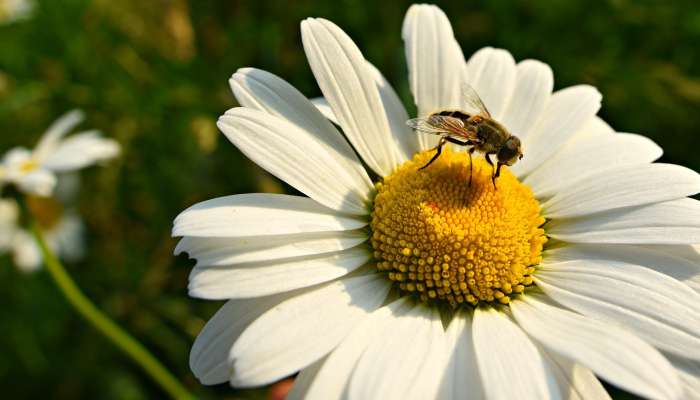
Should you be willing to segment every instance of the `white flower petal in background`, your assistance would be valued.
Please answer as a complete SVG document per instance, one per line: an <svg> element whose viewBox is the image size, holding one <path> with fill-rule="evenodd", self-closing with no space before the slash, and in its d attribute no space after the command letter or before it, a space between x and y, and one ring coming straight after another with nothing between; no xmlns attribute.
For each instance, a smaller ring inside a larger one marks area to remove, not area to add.
<svg viewBox="0 0 700 400"><path fill-rule="evenodd" d="M195 204L182 212L175 218L172 236L213 237L247 237L351 230L361 228L367 225L367 221L354 217L340 215L332 210L321 205L310 198L278 194L250 193L216 198Z"/></svg>
<svg viewBox="0 0 700 400"><path fill-rule="evenodd" d="M309 64L324 96L330 105L343 131L367 165L379 175L386 176L406 159L396 150L389 123L375 79L371 70L359 49L341 29L328 20L309 18L302 22L301 27L303 44Z"/></svg>
<svg viewBox="0 0 700 400"><path fill-rule="evenodd" d="M20 215L18 203L11 199L4 199L0 198L0 253L5 252L11 249L14 237L18 229L18 224Z"/></svg>
<svg viewBox="0 0 700 400"><path fill-rule="evenodd" d="M648 398L679 398L681 391L681 387L674 370L665 358L651 346L631 333L615 326L576 314L548 304L536 295L530 294L511 304L512 313L520 327L547 349L576 361L589 368L597 375L609 382L629 392Z"/></svg>
<svg viewBox="0 0 700 400"><path fill-rule="evenodd" d="M631 165L619 167L613 173L604 171L591 175L588 179L572 184L560 189L558 193L542 204L544 216L548 218L568 218L626 207L642 205L678 199L700 192L700 174L679 165L655 163L657 164ZM658 190L661 186L665 190Z"/></svg>
<svg viewBox="0 0 700 400"><path fill-rule="evenodd" d="M252 68L244 68L238 70L229 81L233 92L240 104L246 107L263 111L267 113L287 120L316 139L318 143L326 153L331 154L336 162L341 167L336 170L339 174L335 178L342 181L354 192L363 194L367 199L374 186L352 148L338 130L318 112L314 105L296 89L284 80L268 72ZM301 166L305 160L299 160ZM308 155L313 158L313 153Z"/></svg>
<svg viewBox="0 0 700 400"><path fill-rule="evenodd" d="M435 398L446 367L445 335L439 313L435 307L429 307L423 304L418 304L405 313L396 316L372 342L366 349L357 363L348 388L348 398L359 399L377 398L390 400L415 399L428 399Z"/></svg>
<svg viewBox="0 0 700 400"><path fill-rule="evenodd" d="M252 263L233 265L229 266L195 267L190 274L188 288L190 296L208 299L225 299L255 297L268 295L305 287L332 280L345 275L365 265L371 258L371 252L363 246L337 252Z"/></svg>
<svg viewBox="0 0 700 400"><path fill-rule="evenodd" d="M7 183L14 184L21 192L47 197L51 195L57 183L56 173L77 170L114 157L119 154L120 148L118 143L111 139L102 138L97 131L83 132L70 137L64 138L84 117L82 111L74 110L62 116L52 124L41 138L34 151L21 148L12 149L4 156L0 165L0 185Z"/></svg>
<svg viewBox="0 0 700 400"><path fill-rule="evenodd" d="M355 327L351 333L334 349L324 362L306 393L306 400L321 400L339 398L345 393L356 364L367 347L380 336L385 329L393 323L396 318L412 309L414 305L404 297L376 310Z"/></svg>
<svg viewBox="0 0 700 400"><path fill-rule="evenodd" d="M425 116L432 112L444 109L455 108L460 108L463 104L461 95L464 75L464 57L460 48L455 39L449 20L443 11L434 5L411 5L404 19L402 30L409 75L409 84L416 105L418 109L418 116ZM429 135L421 134L418 138L421 149L432 148L437 142L437 138Z"/></svg>
<svg viewBox="0 0 700 400"><path fill-rule="evenodd" d="M524 141L530 136L531 132L547 106L553 90L553 72L547 64L534 60L524 60L517 64L514 87L510 98L499 121L505 125L511 133Z"/></svg>
<svg viewBox="0 0 700 400"><path fill-rule="evenodd" d="M688 198L675 200L643 206L624 208L582 217L550 221L546 226L547 234L551 237L569 242L586 243L664 244L689 244L700 243L700 201Z"/></svg>
<svg viewBox="0 0 700 400"><path fill-rule="evenodd" d="M35 7L34 0L4 0L0 2L0 26L30 18Z"/></svg>
<svg viewBox="0 0 700 400"><path fill-rule="evenodd" d="M56 176L51 172L43 169L39 169L24 175L16 184L20 191L31 194L35 194L39 196L46 197L50 196L56 186L57 182Z"/></svg>
<svg viewBox="0 0 700 400"><path fill-rule="evenodd" d="M83 258L85 254L85 226L81 217L73 210L72 210L64 213L64 214L55 226L45 233L46 240L53 244L58 257L69 262L76 262Z"/></svg>
<svg viewBox="0 0 700 400"><path fill-rule="evenodd" d="M475 308L472 327L474 345L479 371L482 378L483 388L487 398L498 399L510 399L541 400L558 398L558 389L553 378L547 370L541 354L535 345L520 328L504 314L492 308L487 309Z"/></svg>
<svg viewBox="0 0 700 400"><path fill-rule="evenodd" d="M594 179L590 176L600 173L615 174L619 167L629 165L649 164L662 156L662 149L651 140L640 135L621 133L590 138L584 135L580 140L573 139L567 145L525 178L523 182L531 187L538 198L546 198L562 191L568 187L575 187L585 180Z"/></svg>
<svg viewBox="0 0 700 400"><path fill-rule="evenodd" d="M468 82L474 89L484 103L492 117L500 121L503 117L505 108L509 104L516 80L516 68L515 61L510 53L502 49L496 49L489 47L485 47L474 53L467 63L467 76Z"/></svg>
<svg viewBox="0 0 700 400"><path fill-rule="evenodd" d="M446 331L446 354L448 365L441 385L439 398L446 400L472 399L476 400L485 398L484 390L479 373L474 344L472 329L472 317L468 311L462 310L455 314Z"/></svg>
<svg viewBox="0 0 700 400"><path fill-rule="evenodd" d="M41 266L43 261L40 250L33 237L30 233L23 230L21 230L15 233L12 246L13 250L13 263L21 272L29 273L37 271Z"/></svg>
<svg viewBox="0 0 700 400"><path fill-rule="evenodd" d="M618 262L613 265L609 262L592 260L580 260L540 265L534 277L537 286L557 302L584 315L622 326L656 347L668 352L700 360L700 295L682 283L668 276L640 266Z"/></svg>
<svg viewBox="0 0 700 400"><path fill-rule="evenodd" d="M220 117L217 124L219 128L236 147L248 157L269 172L325 206L346 213L358 215L368 214L369 194L366 183L361 176L348 176L344 167L346 160L339 152L329 151L328 145L311 133L284 119L254 109L239 107L230 110ZM347 177L352 179L339 179L339 177Z"/></svg>
<svg viewBox="0 0 700 400"><path fill-rule="evenodd" d="M381 305L387 294L390 286L382 277L372 274L344 279L290 299L273 308L254 321L241 335L232 348L230 355L234 372L231 382L234 386L245 387L264 385L275 381L311 364L322 357L339 343L355 326Z"/></svg>
<svg viewBox="0 0 700 400"><path fill-rule="evenodd" d="M552 94L540 120L526 137L523 143L524 158L511 168L519 177L525 176L551 157L591 119L595 116L600 107L602 95L593 87L586 85L579 85L560 90Z"/></svg>
<svg viewBox="0 0 700 400"><path fill-rule="evenodd" d="M115 140L102 137L98 131L90 131L73 135L61 142L43 161L43 166L48 169L57 172L73 171L79 169L111 159L119 155L120 151L120 146Z"/></svg>
<svg viewBox="0 0 700 400"><path fill-rule="evenodd" d="M63 115L53 122L42 136L39 141L33 153L33 157L42 161L52 153L58 146L63 137L83 121L85 117L83 112L80 110L72 110Z"/></svg>

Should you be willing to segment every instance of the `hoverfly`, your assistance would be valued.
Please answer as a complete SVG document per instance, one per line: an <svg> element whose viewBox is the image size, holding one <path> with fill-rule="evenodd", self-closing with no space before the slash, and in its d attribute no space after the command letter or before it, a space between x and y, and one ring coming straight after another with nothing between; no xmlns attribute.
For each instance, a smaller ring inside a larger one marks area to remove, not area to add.
<svg viewBox="0 0 700 400"><path fill-rule="evenodd" d="M447 142L463 146L470 146L468 151L470 159L470 177L469 182L471 186L472 165L471 160L472 154L475 150L483 153L486 160L492 168L492 182L495 188L495 180L500 174L500 170L503 165L511 166L523 157L521 142L518 137L511 135L503 125L493 119L491 115L474 89L469 85L464 85L463 90L464 101L467 106L474 109L475 113L469 113L459 110L442 110L425 117L410 119L405 123L418 132L433 134L441 137L437 146L432 149L437 151L429 162L419 169L425 169L440 156L443 147ZM495 154L497 158L497 165L495 168L490 156Z"/></svg>

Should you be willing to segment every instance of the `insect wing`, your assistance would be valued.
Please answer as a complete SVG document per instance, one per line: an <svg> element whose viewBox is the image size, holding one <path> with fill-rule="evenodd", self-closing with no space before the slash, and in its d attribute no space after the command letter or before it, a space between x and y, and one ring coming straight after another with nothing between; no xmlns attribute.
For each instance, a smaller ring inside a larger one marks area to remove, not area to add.
<svg viewBox="0 0 700 400"><path fill-rule="evenodd" d="M457 118L446 116L433 115L431 116L411 119L406 122L408 126L420 132L444 136L444 135L457 137L475 141L477 140L476 135L465 127L463 121Z"/></svg>
<svg viewBox="0 0 700 400"><path fill-rule="evenodd" d="M468 84L464 84L462 88L463 101L467 107L475 111L484 116L491 118L491 115L478 94L472 86Z"/></svg>

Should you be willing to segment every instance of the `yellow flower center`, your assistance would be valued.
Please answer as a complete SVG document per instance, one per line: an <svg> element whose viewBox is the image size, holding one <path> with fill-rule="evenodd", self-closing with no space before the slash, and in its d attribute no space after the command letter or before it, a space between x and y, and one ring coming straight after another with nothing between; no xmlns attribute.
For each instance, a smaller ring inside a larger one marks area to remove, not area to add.
<svg viewBox="0 0 700 400"><path fill-rule="evenodd" d="M48 230L56 226L61 219L62 218L64 209L60 202L52 198L47 197L27 196L27 206L41 228L45 230Z"/></svg>
<svg viewBox="0 0 700 400"><path fill-rule="evenodd" d="M542 226L546 220L540 215L540 207L531 190L504 167L496 181L497 190L493 187L491 179L492 169L482 157L474 157L471 186L469 182L469 154L445 149L440 157L425 169L420 170L433 156L434 150L420 153L378 184L371 225L373 231L371 241L378 270L385 273L405 293L416 293L425 302L437 299L448 301L454 308L463 303L497 302L507 304L513 294L521 293L534 282L531 276L540 260L546 237Z"/></svg>
<svg viewBox="0 0 700 400"><path fill-rule="evenodd" d="M21 164L19 168L22 173L29 173L37 169L39 165L35 160L31 159L25 161Z"/></svg>

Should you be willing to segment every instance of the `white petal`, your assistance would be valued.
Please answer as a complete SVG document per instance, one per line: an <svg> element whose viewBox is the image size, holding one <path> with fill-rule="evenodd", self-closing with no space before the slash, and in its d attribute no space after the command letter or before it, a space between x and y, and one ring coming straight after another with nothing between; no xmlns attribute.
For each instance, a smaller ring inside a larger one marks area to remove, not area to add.
<svg viewBox="0 0 700 400"><path fill-rule="evenodd" d="M335 124L339 125L337 118L331 109L330 105L324 97L311 98L311 102L322 115L327 119Z"/></svg>
<svg viewBox="0 0 700 400"><path fill-rule="evenodd" d="M84 115L82 111L78 110L72 110L60 117L52 123L47 130L42 136L37 145L32 155L38 160L42 160L55 150L63 136L69 133L72 129L83 121Z"/></svg>
<svg viewBox="0 0 700 400"><path fill-rule="evenodd" d="M472 317L467 311L461 311L455 315L450 323L446 332L446 352L448 360L447 369L441 385L439 398L447 400L452 399L456 400L469 398L477 400L485 398L483 387L479 373L472 334Z"/></svg>
<svg viewBox="0 0 700 400"><path fill-rule="evenodd" d="M43 260L40 250L33 237L31 234L23 230L20 230L14 233L12 246L13 250L13 261L19 270L26 273L37 271L42 266Z"/></svg>
<svg viewBox="0 0 700 400"><path fill-rule="evenodd" d="M190 257L197 260L197 266L221 266L320 254L349 249L366 241L368 237L368 232L357 230L351 231L310 233L291 235L263 236L237 238L225 237L185 237L181 239L175 250L176 255L186 251Z"/></svg>
<svg viewBox="0 0 700 400"><path fill-rule="evenodd" d="M430 399L435 398L446 367L446 358L444 353L445 337L439 312L436 308L419 304L404 314L396 316L380 335L376 336L371 345L367 348L358 362L349 384L348 399L365 399L372 398L392 400L397 399Z"/></svg>
<svg viewBox="0 0 700 400"><path fill-rule="evenodd" d="M551 221L546 226L547 234L554 238L571 242L593 243L662 244L692 244L700 242L700 203L696 200L686 198L666 202L643 206L624 208L582 217Z"/></svg>
<svg viewBox="0 0 700 400"><path fill-rule="evenodd" d="M233 363L234 374L231 381L233 386L246 387L268 384L303 368L324 356L332 349L359 323L373 311L378 308L385 298L390 286L384 278L375 273L334 282L314 291L289 299L262 315L247 328L233 346L230 356Z"/></svg>
<svg viewBox="0 0 700 400"><path fill-rule="evenodd" d="M252 68L244 68L238 70L229 81L234 94L241 105L263 111L275 116L285 119L308 133L319 142L325 152L331 154L339 165L344 175L337 177L346 183L352 192L364 193L367 198L374 186L352 148L341 134L328 120L324 118L305 96L284 80L268 72Z"/></svg>
<svg viewBox="0 0 700 400"><path fill-rule="evenodd" d="M375 311L354 328L352 332L330 353L307 392L306 399L312 400L338 399L343 397L352 374L358 361L367 347L380 336L385 329L391 324L398 315L403 315L413 307L407 297L403 297Z"/></svg>
<svg viewBox="0 0 700 400"><path fill-rule="evenodd" d="M227 301L206 324L197 337L190 352L189 364L192 371L199 381L205 385L213 385L228 381L232 375L232 370L229 360L229 353L235 341L247 327L251 323L264 313L283 301L298 293L289 292L271 296L249 299L236 299Z"/></svg>
<svg viewBox="0 0 700 400"><path fill-rule="evenodd" d="M538 287L555 300L565 306L588 316L616 324L620 324L656 347L672 353L700 359L700 295L687 286L668 276L640 266L618 262L609 266L607 261L580 260L574 261L540 265L534 277Z"/></svg>
<svg viewBox="0 0 700 400"><path fill-rule="evenodd" d="M555 353L552 353L540 347L540 351L545 361L548 362L548 368L556 380L563 399L572 400L611 400L610 396L591 370L579 364L573 362Z"/></svg>
<svg viewBox="0 0 700 400"><path fill-rule="evenodd" d="M42 163L43 167L59 172L65 172L79 169L108 160L117 156L120 152L120 146L115 140L101 137L101 134L97 131L90 131L76 134L62 141L55 147L51 153L46 156Z"/></svg>
<svg viewBox="0 0 700 400"><path fill-rule="evenodd" d="M406 122L409 118L408 114L400 99L390 84L377 68L370 63L367 63L370 70L376 82L384 108L385 109L395 143L401 155L401 161L411 159L415 153L421 150L418 140L418 136L407 126Z"/></svg>
<svg viewBox="0 0 700 400"><path fill-rule="evenodd" d="M589 368L603 379L627 391L648 398L677 398L681 391L680 383L671 365L658 351L641 339L625 330L548 304L538 299L538 295L529 295L511 304L511 309L517 322L526 332L543 346Z"/></svg>
<svg viewBox="0 0 700 400"><path fill-rule="evenodd" d="M461 108L461 93L464 75L464 57L459 46L455 40L449 20L443 11L434 5L411 5L403 22L402 35L404 42L409 75L410 88L420 117L438 110L453 108ZM437 143L437 138L425 134L417 136L422 149L430 148Z"/></svg>
<svg viewBox="0 0 700 400"><path fill-rule="evenodd" d="M598 116L591 119L577 132L576 136L579 137L591 138L598 137L603 137L610 134L616 133L614 129L606 122Z"/></svg>
<svg viewBox="0 0 700 400"><path fill-rule="evenodd" d="M29 194L33 194L44 197L47 197L51 195L56 185L56 176L51 171L44 169L37 169L21 177L16 183L20 191Z"/></svg>
<svg viewBox="0 0 700 400"><path fill-rule="evenodd" d="M366 61L357 47L341 29L331 22L323 19L313 19L309 18L301 23L302 38L308 61L320 88L349 140L370 168L382 176L388 176L402 160L395 148L386 113L384 109L376 82Z"/></svg>
<svg viewBox="0 0 700 400"><path fill-rule="evenodd" d="M11 249L14 237L19 227L17 224L20 216L20 211L17 202L13 199L6 199L0 198L0 253L3 253Z"/></svg>
<svg viewBox="0 0 700 400"><path fill-rule="evenodd" d="M369 192L363 180L351 179L347 169L347 163L340 153L330 151L328 142L303 129L285 120L254 109L239 107L230 110L220 117L217 126L237 148L263 168L325 206L344 212L354 214L367 214L367 207Z"/></svg>
<svg viewBox="0 0 700 400"><path fill-rule="evenodd" d="M686 251L692 251L692 246L670 246L664 251L656 246L648 247L629 245L589 244L567 244L566 246L546 251L543 256L548 263L581 260L604 260L611 265L620 262L643 266L670 276L700 291L700 264L696 258L694 262L687 259L681 254L676 254Z"/></svg>
<svg viewBox="0 0 700 400"><path fill-rule="evenodd" d="M515 86L516 74L516 67L515 62L511 54L505 50L486 47L476 52L469 60L467 64L467 74L469 83L479 95L492 116L498 120L502 119L506 107L510 101Z"/></svg>
<svg viewBox="0 0 700 400"><path fill-rule="evenodd" d="M190 296L208 299L222 299L255 297L268 295L305 287L332 280L345 275L359 268L371 259L371 252L365 246L361 246L338 252L229 266L201 267L195 267L190 274L188 287Z"/></svg>
<svg viewBox="0 0 700 400"><path fill-rule="evenodd" d="M75 262L83 258L85 254L85 245L84 240L86 228L81 218L76 211L72 210L66 212L57 224L47 235L52 236L55 241L57 254L60 258L69 262Z"/></svg>
<svg viewBox="0 0 700 400"><path fill-rule="evenodd" d="M689 400L696 400L700 399L700 362L691 360L676 356L670 355L669 360L676 369L684 389L683 398Z"/></svg>
<svg viewBox="0 0 700 400"><path fill-rule="evenodd" d="M558 394L552 392L552 388L555 383L546 369L542 356L536 347L523 331L506 316L500 312L493 309L487 309L477 308L474 313L473 330L473 339L480 373L487 398L494 399L530 399L537 400L554 398Z"/></svg>
<svg viewBox="0 0 700 400"><path fill-rule="evenodd" d="M413 154L421 150L418 140L418 136L405 124L409 117L400 99L389 83L377 68L368 62L368 65L376 82L391 128L392 134L398 147L401 151L403 161L412 158ZM327 101L322 97L310 100L314 105L326 118L335 123L338 124L337 118Z"/></svg>
<svg viewBox="0 0 700 400"><path fill-rule="evenodd" d="M174 221L172 236L187 236L206 237L210 236L227 237L242 237L337 231L357 229L367 225L367 222L357 218L339 215L332 210L322 206L311 199L303 197L278 194L250 193L216 198L193 205L178 215Z"/></svg>
<svg viewBox="0 0 700 400"><path fill-rule="evenodd" d="M690 169L677 165L656 163L643 165L627 165L612 171L603 171L592 175L587 179L568 186L562 189L550 199L542 204L545 216L549 218L558 218L573 217L626 207L641 205L682 198L700 192L700 175Z"/></svg>
<svg viewBox="0 0 700 400"><path fill-rule="evenodd" d="M319 371L327 358L322 358L300 371L300 372L294 380L293 386L285 398L285 400L298 400L309 399L308 394L310 387L314 382Z"/></svg>
<svg viewBox="0 0 700 400"><path fill-rule="evenodd" d="M589 180L591 175L599 173L616 174L618 167L630 165L646 164L654 161L662 155L662 149L648 138L633 134L615 134L583 140L573 140L560 151L540 166L524 179L524 183L530 186L538 198L549 197L559 192L564 192L568 188L577 186L585 180Z"/></svg>
<svg viewBox="0 0 700 400"><path fill-rule="evenodd" d="M593 86L579 85L557 91L551 96L540 120L523 143L524 158L511 168L520 177L525 176L554 154L596 114L600 106L602 96Z"/></svg>
<svg viewBox="0 0 700 400"><path fill-rule="evenodd" d="M505 125L511 133L517 136L523 141L530 135L531 131L539 120L552 95L553 83L553 74L551 69L547 64L534 60L524 60L516 65L515 85L510 99L499 121Z"/></svg>

